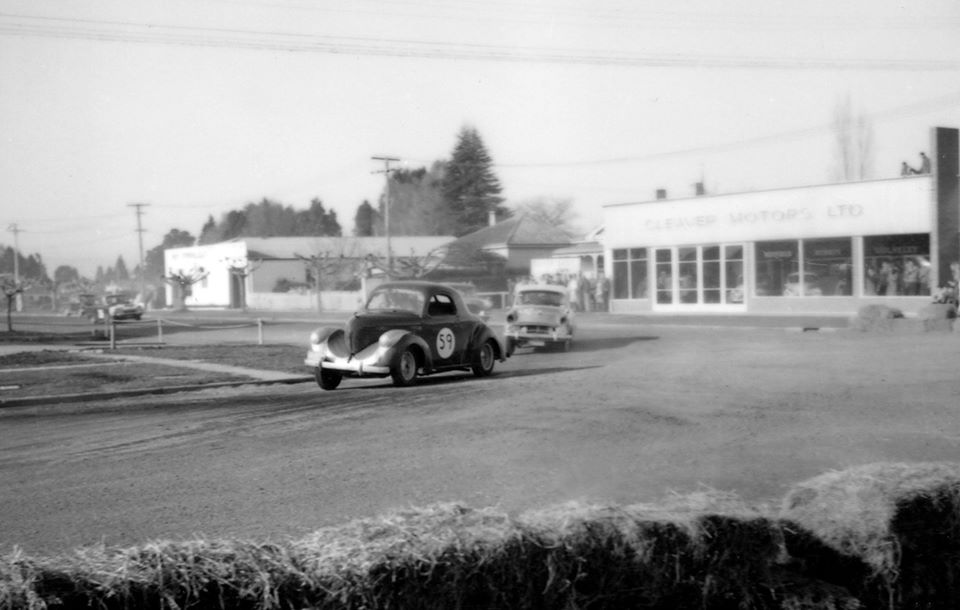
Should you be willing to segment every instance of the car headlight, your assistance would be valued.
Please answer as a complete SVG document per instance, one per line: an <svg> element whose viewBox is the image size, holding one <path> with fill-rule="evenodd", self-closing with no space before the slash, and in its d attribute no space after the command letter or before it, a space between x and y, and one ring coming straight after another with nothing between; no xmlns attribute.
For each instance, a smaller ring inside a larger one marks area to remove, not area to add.
<svg viewBox="0 0 960 610"><path fill-rule="evenodd" d="M566 324L568 320L566 316L562 316L559 320L559 324L562 325Z"/></svg>
<svg viewBox="0 0 960 610"><path fill-rule="evenodd" d="M512 311L507 314L506 319L507 323L512 323L516 321L517 317L516 311Z"/></svg>
<svg viewBox="0 0 960 610"><path fill-rule="evenodd" d="M309 339L312 345L317 345L321 342L320 338L320 334L318 330L314 330L316 331L311 332Z"/></svg>

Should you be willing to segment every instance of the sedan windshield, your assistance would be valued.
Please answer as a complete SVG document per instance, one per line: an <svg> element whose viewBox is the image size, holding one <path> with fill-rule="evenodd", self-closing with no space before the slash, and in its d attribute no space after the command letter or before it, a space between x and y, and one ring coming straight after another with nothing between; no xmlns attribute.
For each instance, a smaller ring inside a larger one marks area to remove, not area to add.
<svg viewBox="0 0 960 610"><path fill-rule="evenodd" d="M559 293L551 291L523 291L518 294L517 303L521 305L537 305L556 306L558 307L563 305L563 295Z"/></svg>
<svg viewBox="0 0 960 610"><path fill-rule="evenodd" d="M424 295L419 291L407 288L388 287L376 289L371 295L366 306L366 311L408 311L419 315L423 312L424 302Z"/></svg>

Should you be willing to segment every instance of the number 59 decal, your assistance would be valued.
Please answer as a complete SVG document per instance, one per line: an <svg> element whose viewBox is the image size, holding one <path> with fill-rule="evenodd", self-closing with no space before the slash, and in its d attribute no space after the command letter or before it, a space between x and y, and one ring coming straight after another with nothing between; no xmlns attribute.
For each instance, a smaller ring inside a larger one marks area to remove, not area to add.
<svg viewBox="0 0 960 610"><path fill-rule="evenodd" d="M447 359L454 353L455 345L455 337L451 329L445 327L438 332L436 340L436 348L438 355L441 359Z"/></svg>

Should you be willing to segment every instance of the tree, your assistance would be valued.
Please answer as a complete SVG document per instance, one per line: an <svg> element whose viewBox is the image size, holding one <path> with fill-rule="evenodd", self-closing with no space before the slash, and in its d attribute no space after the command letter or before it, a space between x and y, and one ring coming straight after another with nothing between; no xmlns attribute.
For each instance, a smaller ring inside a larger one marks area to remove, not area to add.
<svg viewBox="0 0 960 610"><path fill-rule="evenodd" d="M319 197L311 200L310 207L306 210L295 213L295 226L292 235L305 236L342 236L342 229L337 219L336 211L327 211Z"/></svg>
<svg viewBox="0 0 960 610"><path fill-rule="evenodd" d="M476 130L470 127L463 127L458 135L458 140L446 169L442 185L442 196L448 212L451 216L451 225L454 235L461 236L488 225L488 213L493 212L499 218L509 217L510 211L502 205L501 186L493 171L491 158Z"/></svg>
<svg viewBox="0 0 960 610"><path fill-rule="evenodd" d="M12 320L12 312L17 296L22 293L30 286L30 281L22 279L15 279L12 274L3 274L0 278L0 287L6 299L7 309L7 331L13 333Z"/></svg>
<svg viewBox="0 0 960 610"><path fill-rule="evenodd" d="M316 303L317 311L322 311L321 293L325 287L332 285L342 276L348 272L354 279L364 266L364 262L358 262L356 243L341 239L338 247L333 251L329 250L308 255L295 254L302 262L306 269L308 279L313 285L316 296Z"/></svg>
<svg viewBox="0 0 960 610"><path fill-rule="evenodd" d="M515 213L525 216L541 224L558 228L572 238L580 232L575 225L576 214L573 209L572 199L566 198L560 199L538 198L522 202L516 208Z"/></svg>
<svg viewBox="0 0 960 610"><path fill-rule="evenodd" d="M442 235L451 233L450 216L443 198L442 185L445 166L444 162L435 162L430 170L423 168L412 170L399 169L391 173L389 180L390 196L390 235ZM385 192L380 199L380 220L381 228L385 217Z"/></svg>
<svg viewBox="0 0 960 610"><path fill-rule="evenodd" d="M354 235L358 237L367 237L375 235L375 228L382 222L379 217L379 213L370 204L367 200L364 200L357 209L354 219Z"/></svg>
<svg viewBox="0 0 960 610"><path fill-rule="evenodd" d="M174 308L178 310L186 310L185 300L190 294L192 285L196 284L205 278L210 273L200 269L195 269L187 272L181 270L172 272L164 276L164 280L175 287L174 302Z"/></svg>
<svg viewBox="0 0 960 610"><path fill-rule="evenodd" d="M833 126L838 160L834 178L843 181L865 180L871 177L872 171L873 137L872 125L864 113L855 114L849 96L836 105L834 112L834 119Z"/></svg>
<svg viewBox="0 0 960 610"><path fill-rule="evenodd" d="M54 271L54 281L58 284L64 284L72 282L77 282L80 278L79 271L74 267L66 265L59 265Z"/></svg>
<svg viewBox="0 0 960 610"><path fill-rule="evenodd" d="M116 263L114 267L114 277L117 282L124 282L129 281L129 274L125 263L122 256L118 256Z"/></svg>
<svg viewBox="0 0 960 610"><path fill-rule="evenodd" d="M212 215L209 215L201 230L200 236L197 241L197 245L205 245L215 243L221 241L221 234L217 224Z"/></svg>
<svg viewBox="0 0 960 610"><path fill-rule="evenodd" d="M255 260L251 261L245 258L224 259L224 261L228 266L229 273L238 279L240 286L240 304L243 312L247 312L246 293L246 278L262 265L263 260Z"/></svg>
<svg viewBox="0 0 960 610"><path fill-rule="evenodd" d="M164 251L167 249L193 246L197 240L189 232L175 228L169 231L163 238L161 244L147 251L145 255L145 278L152 280L160 280L164 275Z"/></svg>

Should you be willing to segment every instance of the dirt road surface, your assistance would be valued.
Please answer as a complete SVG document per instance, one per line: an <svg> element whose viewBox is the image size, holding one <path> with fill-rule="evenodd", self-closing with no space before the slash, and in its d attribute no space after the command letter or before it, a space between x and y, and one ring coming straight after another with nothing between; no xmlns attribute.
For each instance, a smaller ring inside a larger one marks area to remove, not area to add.
<svg viewBox="0 0 960 610"><path fill-rule="evenodd" d="M702 485L735 492L755 503L776 503L791 484L827 470L878 461L960 460L960 419L958 415L960 335L934 333L897 336L733 328L728 330L600 324L584 327L571 353L518 353L486 380L458 374L426 378L412 388L393 388L387 380L345 380L338 391L324 392L313 384L222 390L88 404L6 409L0 414L0 546L6 552L17 544L30 553L56 553L102 541L115 546L198 536L264 540L303 535L319 527L404 506L453 501L517 511L573 500L620 503L651 502L672 491L689 492Z"/></svg>

